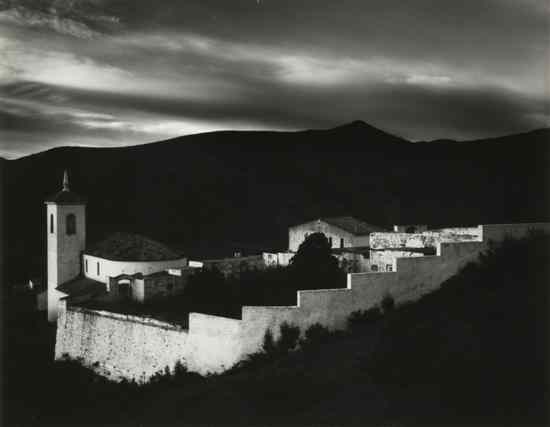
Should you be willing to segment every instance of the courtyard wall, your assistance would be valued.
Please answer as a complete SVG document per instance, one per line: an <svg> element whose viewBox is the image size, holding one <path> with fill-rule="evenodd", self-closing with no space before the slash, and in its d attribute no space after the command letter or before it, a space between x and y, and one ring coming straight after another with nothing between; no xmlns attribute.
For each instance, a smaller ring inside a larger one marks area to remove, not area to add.
<svg viewBox="0 0 550 427"><path fill-rule="evenodd" d="M158 320L71 307L61 310L58 322L56 349L56 359L64 354L80 360L100 373L118 380L124 378L145 381L156 372L166 367L173 368L178 360L190 371L203 374L224 371L250 354L260 350L265 332L270 329L277 339L280 326L285 322L298 326L302 333L311 325L318 323L332 330L345 329L347 318L352 312L377 306L389 294L397 304L412 302L435 290L467 264L478 259L479 254L487 250L490 241L499 242L508 237L519 238L525 236L532 228L550 233L550 223L512 224L479 226L484 241L436 242L436 255L395 259L395 271L349 274L346 288L297 291L296 306L243 306L241 320L195 313L190 313L188 330Z"/></svg>

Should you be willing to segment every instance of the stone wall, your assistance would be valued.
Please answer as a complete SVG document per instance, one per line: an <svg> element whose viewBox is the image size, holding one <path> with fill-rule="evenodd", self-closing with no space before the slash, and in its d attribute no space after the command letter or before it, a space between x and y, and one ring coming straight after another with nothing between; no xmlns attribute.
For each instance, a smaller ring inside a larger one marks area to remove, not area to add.
<svg viewBox="0 0 550 427"><path fill-rule="evenodd" d="M55 356L57 360L67 357L78 361L102 375L116 381L124 379L133 380L139 383L147 382L153 375L167 368L172 371L178 362L192 371L204 374L223 371L236 363L241 357L241 320L195 313L190 314L188 331L177 325L148 318L70 306L62 309L58 318Z"/></svg>
<svg viewBox="0 0 550 427"><path fill-rule="evenodd" d="M70 307L61 311L58 320L55 353L56 360L66 356L79 360L86 366L111 379L116 380L128 379L143 382L166 367L173 369L177 361L184 363L188 341L188 333L178 326L148 318L91 310L75 307Z"/></svg>
<svg viewBox="0 0 550 427"><path fill-rule="evenodd" d="M371 249L404 248L414 248L435 247L438 243L447 242L482 241L482 229L480 225L479 227L452 228L448 228L437 230L432 230L419 233L401 233L397 232L387 233L382 233L378 232L370 234L369 241L369 245Z"/></svg>
<svg viewBox="0 0 550 427"><path fill-rule="evenodd" d="M422 252L415 251L395 250L374 250L370 252L370 266L372 271L384 272L388 271L389 272L396 270L396 258L414 257L425 256Z"/></svg>
<svg viewBox="0 0 550 427"><path fill-rule="evenodd" d="M172 367L180 360L191 371L203 374L210 372L222 372L249 354L260 351L265 333L269 328L277 339L280 326L285 322L298 326L303 333L309 326L318 323L332 330L345 328L348 316L354 311L367 309L380 304L385 296L391 295L397 304L412 302L435 290L467 264L478 259L480 253L488 249L490 240L500 242L508 236L518 238L526 236L531 228L550 232L550 223L482 226L484 241L464 242L436 242L437 255L402 258L395 258L395 271L349 274L347 288L297 291L296 306L243 306L241 320L194 313L189 314L189 331L155 320L73 308L62 310L58 322L56 349L56 359L65 353L74 358L80 358L85 365L94 367L97 371L114 379L128 378L144 381L165 366Z"/></svg>
<svg viewBox="0 0 550 427"><path fill-rule="evenodd" d="M406 225L395 225L393 226L393 230L394 232L407 233L418 233L423 232L428 230L428 226L424 224L408 224Z"/></svg>

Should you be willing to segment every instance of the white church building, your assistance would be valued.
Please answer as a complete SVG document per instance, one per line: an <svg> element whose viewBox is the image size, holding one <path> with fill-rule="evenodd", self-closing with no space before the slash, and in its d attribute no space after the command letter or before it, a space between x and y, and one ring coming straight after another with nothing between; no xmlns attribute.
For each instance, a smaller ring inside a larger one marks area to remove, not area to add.
<svg viewBox="0 0 550 427"><path fill-rule="evenodd" d="M65 171L61 191L45 199L47 220L47 304L48 320L52 322L57 321L60 299L67 299L77 302L91 299L110 300L128 298L141 302L154 295L175 293L185 285L186 274L192 269L185 257L160 243L142 236L124 233L115 233L93 247L86 247L86 200L69 189L68 173Z"/></svg>

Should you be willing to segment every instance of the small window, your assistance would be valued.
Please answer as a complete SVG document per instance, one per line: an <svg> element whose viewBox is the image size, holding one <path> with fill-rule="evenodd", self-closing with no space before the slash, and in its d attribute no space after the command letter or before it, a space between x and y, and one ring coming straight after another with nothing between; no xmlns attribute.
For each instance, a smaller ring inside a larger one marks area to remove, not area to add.
<svg viewBox="0 0 550 427"><path fill-rule="evenodd" d="M344 248L344 238L341 238L340 241L340 248Z"/></svg>
<svg viewBox="0 0 550 427"><path fill-rule="evenodd" d="M100 264L101 263L97 262L97 274L99 277L100 273Z"/></svg>
<svg viewBox="0 0 550 427"><path fill-rule="evenodd" d="M332 249L333 244L333 240L332 237L329 237L329 244Z"/></svg>
<svg viewBox="0 0 550 427"><path fill-rule="evenodd" d="M392 264L387 264L386 267L386 271L390 272L394 271L393 270Z"/></svg>
<svg viewBox="0 0 550 427"><path fill-rule="evenodd" d="M50 233L54 233L54 218L53 214L50 214Z"/></svg>
<svg viewBox="0 0 550 427"><path fill-rule="evenodd" d="M74 214L68 214L66 217L66 234L69 235L74 235L76 232L76 218Z"/></svg>
<svg viewBox="0 0 550 427"><path fill-rule="evenodd" d="M85 263L85 272L88 273L88 261L86 258Z"/></svg>

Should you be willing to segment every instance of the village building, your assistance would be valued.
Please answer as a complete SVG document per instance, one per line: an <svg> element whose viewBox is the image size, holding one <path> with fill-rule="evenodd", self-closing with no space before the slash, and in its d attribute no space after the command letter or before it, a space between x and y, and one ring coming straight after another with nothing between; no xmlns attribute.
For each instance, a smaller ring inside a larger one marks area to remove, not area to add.
<svg viewBox="0 0 550 427"><path fill-rule="evenodd" d="M184 313L185 322L152 317L148 314L118 312L101 303L131 299L142 302L155 295L169 296L185 287L187 278L195 268L208 267L213 261L192 262L158 242L140 236L116 233L93 247L86 247L85 200L69 190L68 178L65 173L63 190L47 200L48 229L48 319L57 321L55 360L72 359L115 381L128 380L144 383L160 372L172 371L180 363L188 370L202 375L223 372L262 348L265 335L268 330L278 339L281 325L290 323L304 332L316 323L333 330L344 330L352 313L378 307L389 295L397 306L413 302L436 290L449 278L490 248L492 244L511 237L520 238L535 230L550 232L550 223L484 225L434 230L404 227L388 233L349 217L318 220L289 229L289 251L281 258L279 254L265 253L248 259L248 266L263 268L287 263L309 233L320 232L325 234L332 243L332 252L342 261L352 262L363 257L362 271L348 274L346 288L297 290L295 304L282 306L240 306L240 315L235 318L197 312ZM220 268L231 271L245 267L240 256Z"/></svg>
<svg viewBox="0 0 550 427"><path fill-rule="evenodd" d="M376 232L383 232L388 231L381 227L367 223L350 216L343 216L339 217L330 217L322 218L297 225L289 228L289 251L296 252L303 241L310 235L318 232L323 233L328 240L331 247L333 256L338 260L340 268L347 273L356 273L370 271L370 234Z"/></svg>
<svg viewBox="0 0 550 427"><path fill-rule="evenodd" d="M294 226L289 228L289 251L296 252L303 241L312 233L321 232L328 238L331 248L336 249L364 247L369 247L369 235L374 232L381 232L388 231L383 228L378 226L369 224L350 216L344 216L340 217L321 218Z"/></svg>
<svg viewBox="0 0 550 427"><path fill-rule="evenodd" d="M115 233L93 247L86 247L86 200L69 189L69 179L65 171L62 190L46 199L47 227L47 308L49 321L57 321L60 299L73 303L95 299L101 301L113 301L119 299L129 299L141 302L158 295L168 295L181 291L185 286L187 278L194 268L185 257L162 244L146 237L125 233ZM43 296L39 295L39 305L43 305Z"/></svg>
<svg viewBox="0 0 550 427"><path fill-rule="evenodd" d="M403 258L433 256L437 255L437 248L441 243L464 242L474 242L482 240L482 229L480 226L472 227L459 227L435 229L430 230L426 225L394 225L394 232L376 232L371 234L369 240L369 260L370 270L374 272L390 272L395 271L398 258Z"/></svg>

